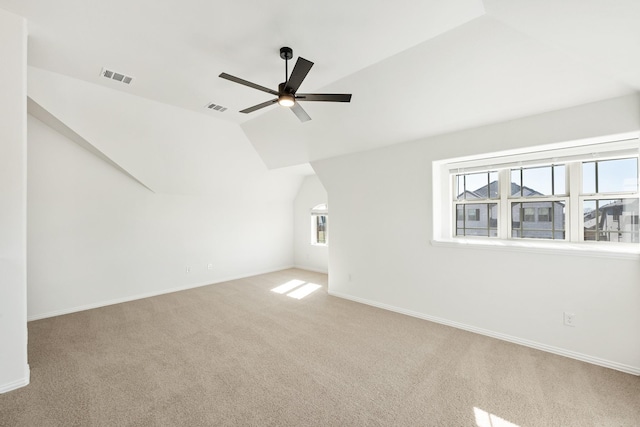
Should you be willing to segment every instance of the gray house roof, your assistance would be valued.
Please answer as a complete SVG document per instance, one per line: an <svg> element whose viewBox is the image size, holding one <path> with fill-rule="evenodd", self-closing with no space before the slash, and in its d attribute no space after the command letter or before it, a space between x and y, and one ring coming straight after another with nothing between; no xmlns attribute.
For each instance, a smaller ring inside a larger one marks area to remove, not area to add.
<svg viewBox="0 0 640 427"><path fill-rule="evenodd" d="M459 194L457 198L460 199L470 200L477 199L486 199L490 196L495 198L499 195L498 181L494 181L473 191L466 190L465 192ZM511 194L519 194L522 190L522 196L543 196L543 194L535 190L525 186L520 186L512 182L511 185Z"/></svg>

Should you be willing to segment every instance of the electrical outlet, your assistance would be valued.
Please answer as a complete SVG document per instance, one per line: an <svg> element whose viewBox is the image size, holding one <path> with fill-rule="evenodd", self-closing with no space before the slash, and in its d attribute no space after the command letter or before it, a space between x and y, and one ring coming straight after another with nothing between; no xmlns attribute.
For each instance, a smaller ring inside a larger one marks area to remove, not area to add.
<svg viewBox="0 0 640 427"><path fill-rule="evenodd" d="M214 264L210 263L207 265L207 269L209 270L213 270L213 265Z"/></svg>
<svg viewBox="0 0 640 427"><path fill-rule="evenodd" d="M191 268L190 266L186 266L186 273L190 273L191 272Z"/></svg>
<svg viewBox="0 0 640 427"><path fill-rule="evenodd" d="M564 313L564 325L574 327L576 326L576 317L575 313L565 312Z"/></svg>

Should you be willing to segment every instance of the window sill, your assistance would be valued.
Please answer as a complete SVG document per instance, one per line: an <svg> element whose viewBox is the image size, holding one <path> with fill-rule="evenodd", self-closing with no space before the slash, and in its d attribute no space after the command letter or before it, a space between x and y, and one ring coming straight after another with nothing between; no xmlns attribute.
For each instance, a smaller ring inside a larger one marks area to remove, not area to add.
<svg viewBox="0 0 640 427"><path fill-rule="evenodd" d="M329 245L325 243L326 244L318 243L310 243L311 247L312 246L327 247Z"/></svg>
<svg viewBox="0 0 640 427"><path fill-rule="evenodd" d="M505 251L514 252L520 252L581 256L603 258L628 259L640 260L640 245L629 244L630 247L611 246L606 244L588 243L552 242L543 242L528 240L517 241L509 240L492 240L480 238L476 239L463 238L457 239L445 239L431 240L431 245L437 247L464 248Z"/></svg>

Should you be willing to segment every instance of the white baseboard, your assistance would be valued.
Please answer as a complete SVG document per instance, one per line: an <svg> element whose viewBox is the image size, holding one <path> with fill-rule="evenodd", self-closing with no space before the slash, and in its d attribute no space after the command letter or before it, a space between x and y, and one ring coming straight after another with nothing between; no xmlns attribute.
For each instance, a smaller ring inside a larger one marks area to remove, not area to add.
<svg viewBox="0 0 640 427"><path fill-rule="evenodd" d="M26 373L25 377L16 380L5 384L0 384L0 394L6 393L22 387L27 386L30 382L30 370L29 365L26 365L25 371Z"/></svg>
<svg viewBox="0 0 640 427"><path fill-rule="evenodd" d="M136 300L176 292L236 280L293 268L295 266L289 265L285 266L246 274L215 279L215 281L210 281L187 285L140 294L133 295L84 305L41 313L33 315L28 315L27 321L33 321L92 309Z"/></svg>
<svg viewBox="0 0 640 427"><path fill-rule="evenodd" d="M326 269L320 269L315 267L311 267L302 265L295 265L293 268L315 272L319 273L328 274L328 270Z"/></svg>
<svg viewBox="0 0 640 427"><path fill-rule="evenodd" d="M394 312L449 326L479 334L540 350L585 362L631 374L640 376L640 367L632 366L556 347L485 329L417 312L365 299L342 293L329 290L330 295Z"/></svg>

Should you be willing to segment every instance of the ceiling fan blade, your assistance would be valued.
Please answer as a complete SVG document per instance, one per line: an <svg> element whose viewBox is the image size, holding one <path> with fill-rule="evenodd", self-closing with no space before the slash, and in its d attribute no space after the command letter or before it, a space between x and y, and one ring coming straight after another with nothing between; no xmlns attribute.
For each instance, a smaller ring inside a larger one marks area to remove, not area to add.
<svg viewBox="0 0 640 427"><path fill-rule="evenodd" d="M221 73L218 77L237 83L259 90L265 92L269 93L276 96L280 94L276 91L268 88L248 81L225 73Z"/></svg>
<svg viewBox="0 0 640 427"><path fill-rule="evenodd" d="M290 109L291 109L301 122L305 122L311 120L311 118L307 113L300 105L300 104L296 102Z"/></svg>
<svg viewBox="0 0 640 427"><path fill-rule="evenodd" d="M270 100L253 106L240 111L240 113L250 113L255 111L269 106L275 103L277 103L278 99L276 98L277 99Z"/></svg>
<svg viewBox="0 0 640 427"><path fill-rule="evenodd" d="M298 89L310 70L314 63L303 58L299 57L297 61L285 86L285 91L289 93L295 93Z"/></svg>
<svg viewBox="0 0 640 427"><path fill-rule="evenodd" d="M296 94L295 96L296 100L305 101L315 101L338 102L350 102L352 94Z"/></svg>

